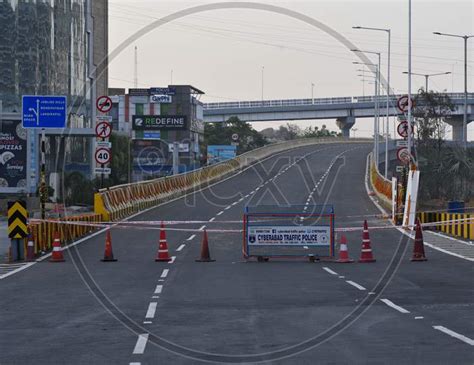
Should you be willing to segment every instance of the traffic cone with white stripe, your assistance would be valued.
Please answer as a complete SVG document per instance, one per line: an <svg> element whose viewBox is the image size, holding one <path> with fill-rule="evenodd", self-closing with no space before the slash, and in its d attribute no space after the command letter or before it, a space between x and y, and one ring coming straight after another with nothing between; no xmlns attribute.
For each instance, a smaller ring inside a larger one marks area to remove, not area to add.
<svg viewBox="0 0 474 365"><path fill-rule="evenodd" d="M27 249L27 254L26 261L32 262L30 261L35 261L34 244L34 235L31 233L30 232L28 236Z"/></svg>
<svg viewBox="0 0 474 365"><path fill-rule="evenodd" d="M110 229L108 229L106 235L106 240L105 245L104 258L99 261L106 262L115 262L118 260L114 258L112 246L112 241L111 236Z"/></svg>
<svg viewBox="0 0 474 365"><path fill-rule="evenodd" d="M54 236L53 247L52 255L49 261L50 262L64 262L65 260L63 256L59 232L55 232Z"/></svg>
<svg viewBox="0 0 474 365"><path fill-rule="evenodd" d="M427 259L425 255L423 238L422 229L421 225L418 219L416 221L416 228L415 235L414 248L413 255L411 259L411 261L427 261Z"/></svg>
<svg viewBox="0 0 474 365"><path fill-rule="evenodd" d="M339 259L334 262L341 263L352 263L355 261L351 259L350 260L348 253L347 242L346 237L343 233L340 238L340 242Z"/></svg>
<svg viewBox="0 0 474 365"><path fill-rule="evenodd" d="M376 261L374 257L372 252L369 233L368 228L367 219L366 221L365 219L364 224L362 239L362 244L361 255L359 261L361 263L367 263L374 262Z"/></svg>
<svg viewBox="0 0 474 365"><path fill-rule="evenodd" d="M171 256L170 258L169 254L166 237L166 231L165 231L163 222L162 221L161 226L160 235L158 253L156 258L155 259L156 262L167 262L171 261Z"/></svg>
<svg viewBox="0 0 474 365"><path fill-rule="evenodd" d="M203 238L201 248L201 253L200 258L195 260L197 262L213 262L216 260L211 259L210 254L209 248L207 231L205 229L203 233Z"/></svg>

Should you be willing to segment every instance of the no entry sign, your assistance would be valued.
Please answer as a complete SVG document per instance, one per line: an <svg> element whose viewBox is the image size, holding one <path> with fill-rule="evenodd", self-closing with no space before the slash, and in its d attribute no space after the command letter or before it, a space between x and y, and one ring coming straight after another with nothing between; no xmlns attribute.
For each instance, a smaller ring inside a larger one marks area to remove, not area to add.
<svg viewBox="0 0 474 365"><path fill-rule="evenodd" d="M96 105L98 111L104 113L105 113L109 112L112 108L112 101L110 97L106 96L101 96L97 98Z"/></svg>

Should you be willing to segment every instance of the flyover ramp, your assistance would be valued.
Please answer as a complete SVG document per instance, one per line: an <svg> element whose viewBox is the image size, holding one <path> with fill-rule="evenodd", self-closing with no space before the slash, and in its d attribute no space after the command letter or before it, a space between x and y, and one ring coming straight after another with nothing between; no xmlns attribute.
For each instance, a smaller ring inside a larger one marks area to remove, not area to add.
<svg viewBox="0 0 474 365"><path fill-rule="evenodd" d="M405 236L393 229L371 230L372 246L377 262L372 264L310 263L306 260L272 260L266 263L243 260L241 252L241 233L209 232L209 240L214 263L196 263L200 248L200 232L167 231L170 254L177 257L171 264L154 262L159 231L150 227L140 229L114 227L112 231L114 253L119 262L101 264L105 235L99 234L65 252L66 262L61 264L42 263L0 282L3 312L9 315L0 316L0 363L66 363L75 364L138 363L193 364L205 361L228 363L267 361L277 364L352 363L446 363L469 364L474 361L472 345L433 328L442 326L472 339L474 335L472 311L473 304L472 263L427 248L428 263L409 263L412 245ZM330 146L308 146L281 153L205 190L161 205L138 216L132 220L214 220L204 224L210 229L238 229L242 226L218 222L241 220L245 204L277 204L287 201L293 204L305 204L315 185L319 184L313 199L317 204L326 201L335 205L337 227L361 227L364 219L369 219L369 227L386 225L374 216L379 213L368 197L364 185L366 157L372 146L340 143ZM347 233L350 256L356 259L360 253L361 231ZM386 299L410 313L400 312L379 299ZM151 303L157 303L153 318L146 318ZM204 223L189 226L199 231Z"/></svg>

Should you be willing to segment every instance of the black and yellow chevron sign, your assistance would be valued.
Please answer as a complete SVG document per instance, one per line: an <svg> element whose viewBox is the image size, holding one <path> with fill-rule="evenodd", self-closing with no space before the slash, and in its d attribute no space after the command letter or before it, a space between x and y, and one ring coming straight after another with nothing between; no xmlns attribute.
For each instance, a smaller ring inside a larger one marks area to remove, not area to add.
<svg viewBox="0 0 474 365"><path fill-rule="evenodd" d="M28 236L28 232L27 223L28 214L25 201L15 201L13 202L8 202L8 235L10 239L17 239L24 238Z"/></svg>

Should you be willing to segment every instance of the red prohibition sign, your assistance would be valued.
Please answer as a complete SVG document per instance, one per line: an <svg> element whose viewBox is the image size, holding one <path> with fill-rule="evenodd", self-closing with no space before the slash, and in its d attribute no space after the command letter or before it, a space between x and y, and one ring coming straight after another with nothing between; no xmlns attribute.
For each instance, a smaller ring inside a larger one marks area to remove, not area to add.
<svg viewBox="0 0 474 365"><path fill-rule="evenodd" d="M112 101L110 97L106 96L101 96L97 98L96 104L97 110L103 113L105 113L109 112L112 108Z"/></svg>
<svg viewBox="0 0 474 365"><path fill-rule="evenodd" d="M96 150L95 155L95 159L98 164L103 165L109 163L111 159L111 154L109 149L105 148L100 148Z"/></svg>
<svg viewBox="0 0 474 365"><path fill-rule="evenodd" d="M112 133L112 129L111 125L107 122L101 122L97 124L95 129L96 135L97 137L102 138L106 138L110 137L111 133Z"/></svg>

